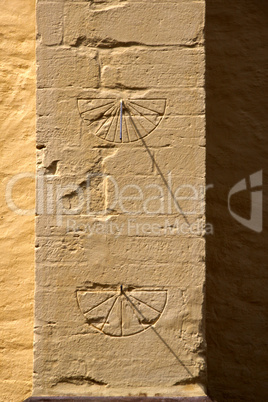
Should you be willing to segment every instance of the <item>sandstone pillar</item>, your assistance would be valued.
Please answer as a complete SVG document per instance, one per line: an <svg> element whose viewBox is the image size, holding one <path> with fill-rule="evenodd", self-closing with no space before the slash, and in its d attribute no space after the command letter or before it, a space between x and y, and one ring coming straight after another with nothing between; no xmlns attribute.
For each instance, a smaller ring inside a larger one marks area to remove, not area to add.
<svg viewBox="0 0 268 402"><path fill-rule="evenodd" d="M51 1L39 0L37 7L38 34L37 45L37 138L38 160L36 246L36 282L34 395L135 396L204 396L206 370L203 314L205 274L203 226L205 173L204 62L204 1L139 0Z"/></svg>

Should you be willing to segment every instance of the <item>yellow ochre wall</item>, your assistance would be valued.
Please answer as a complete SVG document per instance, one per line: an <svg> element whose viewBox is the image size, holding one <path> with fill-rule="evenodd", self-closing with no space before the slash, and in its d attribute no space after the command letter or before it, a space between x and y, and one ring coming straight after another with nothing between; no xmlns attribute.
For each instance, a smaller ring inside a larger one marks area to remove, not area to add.
<svg viewBox="0 0 268 402"><path fill-rule="evenodd" d="M34 216L21 216L11 210L6 201L6 187L11 188L11 179L21 173L34 173L35 169L35 4L34 0L10 0L1 2L0 23L1 27L0 48L0 128L1 151L0 162L1 188L0 217L1 221L0 242L1 268L0 276L1 284L0 300L1 306L0 325L1 329L0 358L0 402L21 402L32 393L33 327L34 260ZM14 182L12 199L17 206L22 209L34 208L34 178L26 178Z"/></svg>

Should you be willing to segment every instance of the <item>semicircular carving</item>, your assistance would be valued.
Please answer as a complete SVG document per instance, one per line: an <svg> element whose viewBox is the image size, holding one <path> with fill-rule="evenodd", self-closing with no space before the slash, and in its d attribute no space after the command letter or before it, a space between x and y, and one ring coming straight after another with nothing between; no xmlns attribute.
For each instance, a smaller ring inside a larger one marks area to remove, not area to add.
<svg viewBox="0 0 268 402"><path fill-rule="evenodd" d="M121 100L96 98L94 99L78 99L78 107L80 115L83 121L95 135L104 140L117 143L126 143L133 142L145 137L153 131L159 124L164 114L166 106L166 99L133 99Z"/></svg>
<svg viewBox="0 0 268 402"><path fill-rule="evenodd" d="M161 315L165 307L167 298L167 294L166 290L151 289L123 290L122 286L120 291L115 290L109 291L110 290L97 291L91 290L81 291L77 291L77 298L79 306L88 323L106 335L118 337L134 335L147 329L157 322Z"/></svg>

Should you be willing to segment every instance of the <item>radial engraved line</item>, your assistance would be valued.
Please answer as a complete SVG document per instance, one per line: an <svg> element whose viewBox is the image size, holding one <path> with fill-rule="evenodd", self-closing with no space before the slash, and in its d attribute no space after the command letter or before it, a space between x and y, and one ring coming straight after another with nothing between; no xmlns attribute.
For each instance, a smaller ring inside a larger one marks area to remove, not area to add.
<svg viewBox="0 0 268 402"><path fill-rule="evenodd" d="M104 118L105 113L110 112L108 111L112 111L115 106L112 106L110 107L106 110L105 110L101 116L101 118ZM89 125L89 127L95 123L96 121L97 120L93 120ZM82 116L82 114L87 113L89 112L87 111L82 113L81 112L81 116L84 120L88 120L86 119ZM107 118L98 130L99 131L103 125L107 120ZM95 134L96 136L96 133Z"/></svg>
<svg viewBox="0 0 268 402"><path fill-rule="evenodd" d="M136 297L132 295L128 295L131 297L135 299L139 302L143 304L157 312L161 314L162 312L158 310L146 303L140 300Z"/></svg>
<svg viewBox="0 0 268 402"><path fill-rule="evenodd" d="M112 118L112 121L111 122L104 138L106 141L106 138L108 135L110 131L112 126L117 113L117 110L118 108L116 104L114 107Z"/></svg>
<svg viewBox="0 0 268 402"><path fill-rule="evenodd" d="M112 310L115 304L115 303L117 300L119 296L117 294L117 298L115 295L114 298L115 296L115 300L112 305L111 308L108 313L102 326L101 328L102 332L105 325L106 324Z"/></svg>
<svg viewBox="0 0 268 402"><path fill-rule="evenodd" d="M98 132L103 126L107 121L109 118L106 118L105 120L105 117L102 116L102 118L104 118L104 121L101 125L97 130L95 133L96 136ZM94 124L95 121L94 121L90 124ZM113 115L109 116L112 117L112 116Z"/></svg>
<svg viewBox="0 0 268 402"><path fill-rule="evenodd" d="M159 112L153 109L151 109L145 106L142 106L138 104L138 106L139 106L155 113L159 115L160 116L162 116L162 114L159 114ZM129 100L130 102L135 103L135 101L137 102L141 101L142 103L143 99L137 99L135 100ZM159 99L150 99L152 100L159 101ZM164 99L160 99L163 101L166 103L166 100Z"/></svg>
<svg viewBox="0 0 268 402"><path fill-rule="evenodd" d="M112 121L106 134L104 138L105 140L106 138L109 133L113 123L114 119L115 119L118 108L117 105L115 111L115 112L113 116ZM112 141L114 141L115 134L114 136ZM118 121L117 119L116 128L117 126Z"/></svg>
<svg viewBox="0 0 268 402"><path fill-rule="evenodd" d="M117 116L117 120L116 122L114 136L112 141L115 141L117 132L118 124L120 117L120 107L119 105L118 110L119 112Z"/></svg>
<svg viewBox="0 0 268 402"><path fill-rule="evenodd" d="M125 123L127 131L127 135L129 140L130 143L131 141L131 139L129 131L127 119L125 118ZM127 110L126 108L126 112L129 112ZM128 116L124 116L126 117Z"/></svg>
<svg viewBox="0 0 268 402"><path fill-rule="evenodd" d="M130 116L132 124L134 127L139 139L146 137L152 130L149 132L147 132L143 125L137 120L137 123L141 126L142 130L146 133L144 135L140 134L139 130L135 122L134 123L134 118L137 116L133 115L130 114Z"/></svg>
<svg viewBox="0 0 268 402"><path fill-rule="evenodd" d="M107 120L106 118L100 127L99 127L95 134L96 136L98 132L103 126L107 121L109 118ZM113 111L113 108L116 109L116 107L115 105L112 109ZM111 118L113 116L111 113ZM112 120L113 122L113 119ZM111 123L112 125L112 122Z"/></svg>
<svg viewBox="0 0 268 402"><path fill-rule="evenodd" d="M111 116L114 110L115 113L116 111L118 106L116 104L112 106L104 113L104 114L108 112L110 109L111 111Z"/></svg>
<svg viewBox="0 0 268 402"><path fill-rule="evenodd" d="M129 103L129 107L130 107L136 111L141 117L145 118L148 122L152 124L154 128L156 128L158 124L158 123L156 124L151 121L144 113L144 115L132 105L130 104L132 103ZM156 113L154 114L157 114L158 118L160 116Z"/></svg>
<svg viewBox="0 0 268 402"><path fill-rule="evenodd" d="M137 133L137 129L134 123L133 124L133 120L129 110L127 109L126 109L129 115L130 119L131 122L135 132L137 136L137 140L138 139L144 138L142 137Z"/></svg>
<svg viewBox="0 0 268 402"><path fill-rule="evenodd" d="M145 132L145 135L141 135L141 138L143 138L153 131L153 129L149 131L147 131L145 127L144 128L143 124L138 120L137 119L135 124L135 118L136 117L134 114L132 119L136 126L140 125L141 129ZM137 129L139 132L138 128L137 126Z"/></svg>
<svg viewBox="0 0 268 402"><path fill-rule="evenodd" d="M136 316L137 317L140 324L143 328L144 329L145 329L144 324L140 321L140 317L141 317L145 319L147 318L145 317L141 314L137 308L132 302L126 294L123 295L125 296L133 311Z"/></svg>
<svg viewBox="0 0 268 402"><path fill-rule="evenodd" d="M121 309L121 337L123 334L123 318L122 313L123 307L122 302L122 298L120 298L121 306L120 305Z"/></svg>
<svg viewBox="0 0 268 402"><path fill-rule="evenodd" d="M99 130L101 130L101 129L105 123L106 123L109 118L108 119L104 119L104 121L95 133L96 136L100 136L98 134ZM92 125L94 123L93 121Z"/></svg>
<svg viewBox="0 0 268 402"><path fill-rule="evenodd" d="M114 296L111 296L107 299L103 301L95 306L84 312L84 314L86 314L92 310L98 307L102 304L108 301L116 295L112 295Z"/></svg>
<svg viewBox="0 0 268 402"><path fill-rule="evenodd" d="M90 109L83 112L81 112L81 115L88 112L88 111L92 111L97 109L99 108L103 108L108 106L115 103L114 102L113 100L112 102L110 102L106 104L92 108L90 108ZM81 100L85 100L83 99L78 99Z"/></svg>
<svg viewBox="0 0 268 402"><path fill-rule="evenodd" d="M116 105L113 104L106 110L105 111L102 116L103 116L108 112L113 110L113 108L116 108Z"/></svg>
<svg viewBox="0 0 268 402"><path fill-rule="evenodd" d="M143 138L144 137L153 131L153 129L157 126L153 126L155 127L150 131L147 131L145 127L143 125L139 120L137 120L137 124L139 124L144 131L145 133L145 135L141 135L140 139L141 138ZM134 123L135 116L136 118L137 116L133 114L132 115L132 120L136 127L136 123ZM138 127L137 130L138 132Z"/></svg>
<svg viewBox="0 0 268 402"><path fill-rule="evenodd" d="M158 125L154 123L150 120L150 119L145 116L147 115L144 115L139 111L129 102L129 106L133 108L137 113L139 113L140 116L144 118L152 124L154 128Z"/></svg>
<svg viewBox="0 0 268 402"><path fill-rule="evenodd" d="M128 141L125 142L130 142L130 140L127 124L126 120L124 117L123 121L126 128L127 137ZM123 110L123 118L125 115L125 110Z"/></svg>

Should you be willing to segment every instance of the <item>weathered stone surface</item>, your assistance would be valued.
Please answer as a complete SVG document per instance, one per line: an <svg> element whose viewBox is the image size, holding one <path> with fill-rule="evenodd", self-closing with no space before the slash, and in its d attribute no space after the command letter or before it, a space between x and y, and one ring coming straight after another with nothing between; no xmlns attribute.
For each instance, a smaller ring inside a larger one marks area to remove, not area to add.
<svg viewBox="0 0 268 402"><path fill-rule="evenodd" d="M205 151L204 147L194 146L180 146L176 147L168 147L163 149L159 149L154 152L145 149L133 149L130 158L130 153L128 149L121 148L113 152L115 153L103 160L104 173L114 176L119 174L122 172L131 172L135 171L135 175L150 175L153 173L166 176L170 172L175 175L183 175L183 171L188 176L198 176L198 172L205 171L200 169L204 164L204 157ZM189 159L189 150L191 153L191 159ZM120 160L120 164L118 163L118 159Z"/></svg>
<svg viewBox="0 0 268 402"><path fill-rule="evenodd" d="M71 230L74 224L75 217L69 223L69 233L63 242L60 237L53 237L48 242L44 237L38 240L37 262L42 265L37 283L41 285L40 278L45 279L42 272L46 265L50 269L58 268L62 274L65 268L77 273L75 276L79 282L79 273L85 275L87 281L94 281L102 283L114 283L116 275L116 283L128 283L133 286L137 283L140 287L144 282L151 286L164 285L192 286L198 284L199 278L204 269L203 265L204 257L204 241L193 236L186 239L184 235L168 233L163 241L161 235L153 237L144 234L140 240L133 233L131 237L128 232L136 233L134 225L141 224L138 220L130 220L125 223L126 231L119 236L108 233L106 243L101 232L87 235L78 235L73 239L74 234ZM57 270L52 275L58 277L57 282L61 280ZM74 265L77 260L81 261L79 267L75 269ZM67 286L66 277L62 281L62 286ZM169 278L165 278L165 270L169 272ZM56 259L58 254L59 258L60 262ZM87 266L89 259L91 264Z"/></svg>
<svg viewBox="0 0 268 402"><path fill-rule="evenodd" d="M99 81L99 69L97 59L97 54L95 50L89 50L85 49L77 51L75 49L63 48L54 48L39 46L37 49L37 58L38 62L37 67L37 88L66 87L73 86L87 88L87 87L91 88L98 87Z"/></svg>
<svg viewBox="0 0 268 402"><path fill-rule="evenodd" d="M61 44L63 37L63 3L59 2L58 4L50 3L47 4L39 2L37 8L37 25L38 29L37 36L41 42L45 45L57 45Z"/></svg>
<svg viewBox="0 0 268 402"><path fill-rule="evenodd" d="M54 5L49 3L39 2L38 87L37 112L38 160L36 254L36 290L34 395L128 395L203 396L205 379L203 316L205 265L204 222L204 96L203 3L183 2L176 4L165 2L128 1L123 3L93 2L64 2L64 35L61 43L62 3L56 2L56 13L46 28Z"/></svg>
<svg viewBox="0 0 268 402"><path fill-rule="evenodd" d="M103 9L93 11L91 5L86 3L70 3L65 6L65 31L64 38L65 44L74 45L81 42L87 44L95 46L112 46L117 43L122 44L134 43L146 45L193 45L203 42L204 4L199 2L177 3L170 4L166 2L154 4L146 2L139 3L135 3L118 4L111 6L104 5Z"/></svg>
<svg viewBox="0 0 268 402"><path fill-rule="evenodd" d="M107 142L100 138L93 138L96 131L93 126L89 128L80 115L77 102L80 99L110 98L115 100L123 93L127 97L133 97L133 93L129 91L107 90L82 90L75 87L71 88L67 87L67 89L50 89L46 88L37 90L37 113L39 117L37 120L37 136L38 146L46 145L47 142L59 141L58 146L55 143L53 148L61 149L60 144L64 143L70 146L81 146L81 139L85 147L107 146ZM165 145L166 137L171 141L178 141L182 135L182 130L188 138L195 136L199 133L200 139L204 140L204 132L205 124L204 117L199 116L204 114L204 90L201 88L197 90L192 88L186 89L182 88L177 90L169 89L152 89L139 92L139 97L146 99L167 99L164 117L158 127L151 135L146 137L145 141L154 146ZM190 116L195 116L198 125L190 120ZM136 142L135 146L140 147L144 147L143 142ZM52 152L49 147L46 152ZM181 128L182 124L184 127L183 131Z"/></svg>
<svg viewBox="0 0 268 402"><path fill-rule="evenodd" d="M161 122L151 134L143 138L143 141L136 141L134 145L135 149L140 148L144 148L145 144L150 149L154 149L171 146L192 145L205 145L205 139L204 135L205 131L205 120L204 116L189 116L181 115L175 116L171 114L168 116L168 111L171 105L167 102L164 116L162 117ZM108 144L103 139L95 135L97 131L84 120L81 129L81 143L83 144L82 148L84 149L90 146L93 148L101 148L104 144ZM110 142L111 148L115 146ZM129 148L128 143L124 147ZM123 143L121 147L123 148Z"/></svg>
<svg viewBox="0 0 268 402"><path fill-rule="evenodd" d="M97 217L94 211L93 214L88 213L83 215L67 215L62 216L59 224L57 217L52 215L48 216L38 216L37 223L36 233L38 237L49 237L70 235L90 237L94 234L105 234L116 238L120 235L131 237L152 237L158 238L164 235L172 237L176 235L178 240L184 236L183 241L202 236L205 224L204 211L204 205L202 210L198 208L196 213L178 216L175 206L170 214L167 213L163 214L158 213L156 214L151 213L146 216L139 214L117 214L105 216L104 212ZM194 246L199 243L194 241ZM166 205L168 210L169 204ZM101 239L97 240L101 243Z"/></svg>
<svg viewBox="0 0 268 402"><path fill-rule="evenodd" d="M74 98L66 96L63 92L51 89L37 89L37 98L36 102L37 106L37 147L41 149L49 143L54 142L54 146L53 149L61 150L62 144L68 141L69 146L80 145L80 136L79 113L77 107L77 100Z"/></svg>
<svg viewBox="0 0 268 402"><path fill-rule="evenodd" d="M169 89L167 88L186 87L195 87L204 85L204 74L201 72L205 69L201 67L204 62L204 54L203 50L189 49L175 49L163 48L161 51L153 49L139 49L137 46L136 50L130 49L113 51L109 55L106 51L101 57L102 77L102 82L104 86L112 88L119 86L127 87L135 89L155 87Z"/></svg>

